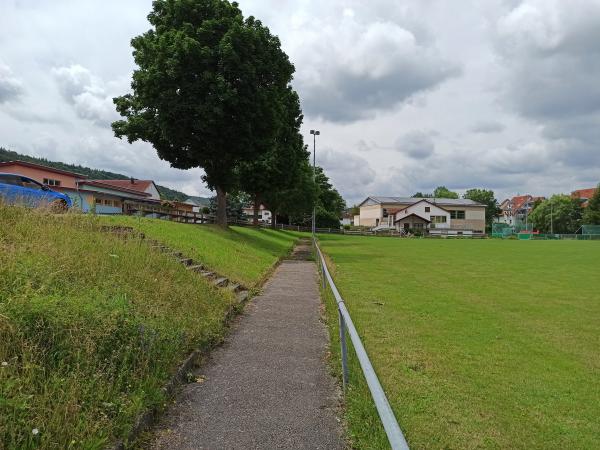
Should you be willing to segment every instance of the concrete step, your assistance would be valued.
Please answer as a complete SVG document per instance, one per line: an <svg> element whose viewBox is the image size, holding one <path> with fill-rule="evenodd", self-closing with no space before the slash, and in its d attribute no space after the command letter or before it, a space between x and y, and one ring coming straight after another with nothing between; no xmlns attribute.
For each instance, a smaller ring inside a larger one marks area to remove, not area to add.
<svg viewBox="0 0 600 450"><path fill-rule="evenodd" d="M230 282L227 287L227 289L235 293L239 292L242 288L242 287L240 284L232 282Z"/></svg>
<svg viewBox="0 0 600 450"><path fill-rule="evenodd" d="M236 297L239 303L243 303L244 302L248 299L249 295L249 291L245 290L241 290L243 291L239 291L236 295Z"/></svg>
<svg viewBox="0 0 600 450"><path fill-rule="evenodd" d="M206 278L207 278L211 279L215 277L215 273L210 271L201 271L200 274L202 276Z"/></svg>
<svg viewBox="0 0 600 450"><path fill-rule="evenodd" d="M192 266L193 264L194 263L192 258L184 258L186 257L179 259L179 263L180 263L186 266Z"/></svg>
<svg viewBox="0 0 600 450"><path fill-rule="evenodd" d="M198 265L191 265L187 266L187 268L188 270L200 273L204 268L204 266L200 264L196 264Z"/></svg>
<svg viewBox="0 0 600 450"><path fill-rule="evenodd" d="M229 281L227 278L223 277L218 277L220 278L216 278L213 282L213 286L214 285L217 287L226 287Z"/></svg>

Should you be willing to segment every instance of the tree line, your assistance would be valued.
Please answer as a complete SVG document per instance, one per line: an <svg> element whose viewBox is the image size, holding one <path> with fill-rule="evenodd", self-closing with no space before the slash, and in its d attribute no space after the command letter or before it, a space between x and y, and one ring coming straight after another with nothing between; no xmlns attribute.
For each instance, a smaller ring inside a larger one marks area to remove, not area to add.
<svg viewBox="0 0 600 450"><path fill-rule="evenodd" d="M251 16L245 18L237 3L224 0L155 0L148 19L153 28L131 40L136 68L132 77L132 92L113 99L117 110L123 118L111 124L115 135L131 142L139 140L151 143L159 157L178 169L203 168L203 180L216 194L216 223L227 226L227 195L245 193L257 208L262 203L276 215L286 216L288 220L305 221L316 206L319 225L334 217L337 223L344 206L343 201L320 168L314 173L309 161L309 153L300 132L303 117L298 96L291 85L295 68L281 47L280 41L258 20Z"/></svg>

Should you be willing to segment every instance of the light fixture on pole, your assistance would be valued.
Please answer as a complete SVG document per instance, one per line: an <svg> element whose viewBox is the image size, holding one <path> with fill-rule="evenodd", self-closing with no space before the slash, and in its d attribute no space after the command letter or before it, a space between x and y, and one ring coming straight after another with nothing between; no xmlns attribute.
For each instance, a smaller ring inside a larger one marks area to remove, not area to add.
<svg viewBox="0 0 600 450"><path fill-rule="evenodd" d="M316 136L320 135L320 130L310 130L310 134L313 135L313 179L316 183ZM312 236L314 242L316 227L316 205L313 206L312 225Z"/></svg>

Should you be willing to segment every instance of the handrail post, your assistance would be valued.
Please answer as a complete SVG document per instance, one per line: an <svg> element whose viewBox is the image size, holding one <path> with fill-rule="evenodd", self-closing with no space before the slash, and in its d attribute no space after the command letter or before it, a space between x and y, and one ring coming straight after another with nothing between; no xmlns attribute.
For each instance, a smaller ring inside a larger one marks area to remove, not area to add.
<svg viewBox="0 0 600 450"><path fill-rule="evenodd" d="M346 330L345 321L339 308L338 309L339 326L340 342L341 351L342 371L343 388L345 392L348 384L349 373L347 357Z"/></svg>

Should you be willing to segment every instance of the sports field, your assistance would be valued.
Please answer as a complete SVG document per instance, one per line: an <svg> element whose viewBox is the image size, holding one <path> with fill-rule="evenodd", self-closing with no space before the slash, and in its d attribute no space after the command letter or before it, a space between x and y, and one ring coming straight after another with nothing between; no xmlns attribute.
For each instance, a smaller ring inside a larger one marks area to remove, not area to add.
<svg viewBox="0 0 600 450"><path fill-rule="evenodd" d="M348 307L411 448L531 448L582 449L600 448L600 268L600 242L557 241L439 240L333 236L320 236L321 247L328 256L335 280ZM386 441L356 362L352 361L351 387L347 396L347 418L354 446L358 448L386 448ZM333 359L339 364L335 309L329 300L328 311L333 339Z"/></svg>

